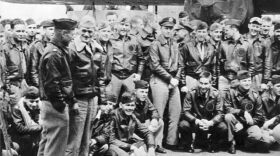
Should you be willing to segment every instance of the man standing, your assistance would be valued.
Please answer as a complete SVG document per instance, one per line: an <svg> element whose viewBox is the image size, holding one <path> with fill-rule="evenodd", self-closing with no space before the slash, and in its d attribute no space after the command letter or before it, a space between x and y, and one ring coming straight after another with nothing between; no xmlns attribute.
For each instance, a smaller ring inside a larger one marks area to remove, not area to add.
<svg viewBox="0 0 280 156"><path fill-rule="evenodd" d="M138 80L140 81L135 81L136 102L135 116L138 118L141 123L145 124L148 128L153 134L155 138L156 148L156 152L161 153L166 153L166 151L162 148L162 144L164 123L162 119L160 119L159 115L157 110L148 97L149 86L148 82L147 82L143 80Z"/></svg>
<svg viewBox="0 0 280 156"><path fill-rule="evenodd" d="M167 136L166 141L166 147L172 149L176 147L178 140L178 124L180 116L181 109L180 94L178 87L181 74L183 67L182 59L178 48L178 44L173 40L172 36L173 28L176 22L175 18L167 17L162 19L159 23L161 27L161 34L151 46L150 52L150 67L152 72L152 76L150 82L152 93L153 102L158 111L161 118L163 118L164 112L166 107L168 107L168 120L169 120Z"/></svg>
<svg viewBox="0 0 280 156"><path fill-rule="evenodd" d="M90 130L90 126L92 119L95 115L97 110L97 104L94 97L98 96L98 92L97 88L99 84L97 80L98 74L96 64L94 63L96 51L96 43L93 39L93 35L96 28L95 21L92 17L86 16L81 19L78 28L78 34L74 40L69 45L70 68L72 73L73 86L73 90L77 102L70 111L70 124L69 135L66 153L66 156L87 156L89 151Z"/></svg>
<svg viewBox="0 0 280 156"><path fill-rule="evenodd" d="M139 80L140 80L143 70L145 61L143 55L141 48L137 40L134 36L130 36L129 34L131 27L130 23L128 18L125 17L120 19L120 27L118 31L118 35L117 37L110 40L110 43L108 49L108 53L113 55L112 70L112 74L111 87L113 94L117 97L119 97L122 88L126 91L131 92L134 90L134 81Z"/></svg>
<svg viewBox="0 0 280 156"><path fill-rule="evenodd" d="M237 77L239 81L239 86L234 89L228 89L225 93L223 100L225 108L227 113L225 116L225 120L228 125L228 140L231 144L229 149L229 153L235 154L236 152L235 148L236 140L240 140L244 144L246 149L256 147L256 144L263 143L261 130L259 126L263 125L264 119L261 99L257 92L252 89L252 83L251 76L247 70L241 70L237 73ZM244 138L244 135L248 137ZM264 149L264 146L260 149Z"/></svg>
<svg viewBox="0 0 280 156"><path fill-rule="evenodd" d="M257 91L263 91L264 89L268 89L267 84L270 79L271 61L271 57L270 40L265 39L261 39L260 35L261 19L257 17L252 17L254 18L251 18L249 23L248 26L249 30L248 34L245 34L244 37L250 44L253 48L254 54L253 52L255 63L255 68L253 76L253 82L254 86Z"/></svg>
<svg viewBox="0 0 280 156"><path fill-rule="evenodd" d="M34 42L36 38L35 37L37 33L37 26L34 20L35 19L28 18L30 19L28 19L25 21L27 26L27 41L29 46L32 42Z"/></svg>
<svg viewBox="0 0 280 156"><path fill-rule="evenodd" d="M261 20L262 20L261 24L262 22L260 34L262 39L266 39L271 40L272 38L271 39L272 35L271 37L272 25L273 27L272 23L272 19L268 16L264 17L263 16Z"/></svg>
<svg viewBox="0 0 280 156"><path fill-rule="evenodd" d="M27 86L25 79L25 75L27 70L26 58L26 54L28 54L28 47L26 43L26 27L24 21L23 21L19 19L14 19L12 22L11 26L12 30L11 36L6 42L3 46L3 51L5 55L6 64L7 68L7 82L11 87L10 86L11 91L10 98L12 95L15 100L12 104L16 104L20 97L20 95L21 91L25 89Z"/></svg>
<svg viewBox="0 0 280 156"><path fill-rule="evenodd" d="M224 27L226 41L221 44L221 53L222 57L221 60L222 62L231 61L236 61L238 65L239 65L241 70L248 70L252 76L254 73L254 57L252 45L250 45L248 41L241 37L241 35L239 31L239 27L240 23L238 21L234 20L227 20L225 23L225 29ZM224 66L223 64L222 67Z"/></svg>
<svg viewBox="0 0 280 156"><path fill-rule="evenodd" d="M272 52L271 51L272 55L272 67L271 74L270 78L271 77L274 75L280 75L280 23L276 23L274 26L274 38L270 48L271 48Z"/></svg>
<svg viewBox="0 0 280 156"><path fill-rule="evenodd" d="M197 86L200 73L207 71L211 73L215 76L217 75L215 73L214 75L215 69L215 60L214 49L210 42L207 41L208 33L208 26L205 22L199 21L197 25L196 31L195 33L196 37L195 41L191 42L188 42L181 51L183 57L183 61L185 64L185 66L182 79L183 79L183 83L185 86L181 89L184 90L191 90Z"/></svg>
<svg viewBox="0 0 280 156"><path fill-rule="evenodd" d="M42 36L43 36L42 40L37 40L30 45L30 66L27 68L30 68L29 71L30 72L28 78L29 76L29 83L30 85L38 87L39 85L39 73L38 69L39 67L39 63L40 59L44 52L44 48L46 47L48 42L53 38L54 34L54 25L52 21L46 20L48 21L44 21L40 24L43 29L43 33Z"/></svg>
<svg viewBox="0 0 280 156"><path fill-rule="evenodd" d="M211 86L211 73L207 72L202 72L200 76L199 82L199 86L187 93L186 97L185 97L183 109L183 113L181 118L182 120L179 125L179 130L181 134L181 144L187 152L193 153L194 151L192 143L192 136L193 131L196 135L195 140L195 146L206 147L208 146L208 150L212 153L217 152L218 148L218 141L226 138L227 134L227 126L222 120L223 107L220 93L216 89ZM211 134L210 138L206 135L209 133Z"/></svg>
<svg viewBox="0 0 280 156"><path fill-rule="evenodd" d="M66 150L69 132L69 115L68 108L76 108L77 104L74 97L72 77L70 69L69 61L69 57L67 48L69 44L73 37L73 30L75 29L77 22L70 19L63 19L59 19L53 20L55 28L55 33L54 37L50 43L45 49L45 51L40 61L39 72L40 96L42 100L41 116L43 129L42 134L42 138L40 142L39 151L38 156L53 156L55 155L60 156L64 156Z"/></svg>

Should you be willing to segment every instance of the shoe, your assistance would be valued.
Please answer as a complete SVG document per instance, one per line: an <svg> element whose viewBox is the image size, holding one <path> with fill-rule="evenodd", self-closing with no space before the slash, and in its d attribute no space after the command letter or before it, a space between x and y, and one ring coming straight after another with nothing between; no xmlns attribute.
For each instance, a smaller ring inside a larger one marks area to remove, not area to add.
<svg viewBox="0 0 280 156"><path fill-rule="evenodd" d="M169 150L174 151L178 149L176 146L177 145L172 145L166 144L165 143L164 148Z"/></svg>
<svg viewBox="0 0 280 156"><path fill-rule="evenodd" d="M159 146L157 146L155 150L157 153L162 153L163 154L167 153L165 149Z"/></svg>
<svg viewBox="0 0 280 156"><path fill-rule="evenodd" d="M183 150L189 153L194 153L194 149L193 146L190 146L186 148Z"/></svg>
<svg viewBox="0 0 280 156"><path fill-rule="evenodd" d="M231 144L228 151L230 154L236 154L236 150L235 145L236 144L232 143Z"/></svg>
<svg viewBox="0 0 280 156"><path fill-rule="evenodd" d="M216 145L210 144L208 147L208 152L211 153L217 153L218 151L218 149Z"/></svg>

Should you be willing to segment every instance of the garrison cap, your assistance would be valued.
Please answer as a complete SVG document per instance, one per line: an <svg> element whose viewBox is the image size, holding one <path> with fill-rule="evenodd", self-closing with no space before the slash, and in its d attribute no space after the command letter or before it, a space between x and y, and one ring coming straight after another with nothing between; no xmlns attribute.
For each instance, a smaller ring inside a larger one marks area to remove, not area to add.
<svg viewBox="0 0 280 156"><path fill-rule="evenodd" d="M40 24L40 26L44 28L49 27L54 27L54 24L52 20L44 20L46 21L42 21Z"/></svg>
<svg viewBox="0 0 280 156"><path fill-rule="evenodd" d="M89 16L84 16L79 23L79 26L90 28L94 28L96 25L95 19L93 17Z"/></svg>
<svg viewBox="0 0 280 156"><path fill-rule="evenodd" d="M159 23L160 26L163 26L174 27L174 26L176 23L176 19L172 17L166 17L162 19Z"/></svg>
<svg viewBox="0 0 280 156"><path fill-rule="evenodd" d="M142 80L139 80L134 82L135 84L135 89L145 89L149 88L149 83L146 81Z"/></svg>
<svg viewBox="0 0 280 156"><path fill-rule="evenodd" d="M28 99L35 99L39 98L39 89L38 88L33 86L30 86L24 91L22 96Z"/></svg>
<svg viewBox="0 0 280 156"><path fill-rule="evenodd" d="M261 25L262 24L262 20L258 17L252 17L249 22L249 23Z"/></svg>
<svg viewBox="0 0 280 156"><path fill-rule="evenodd" d="M179 14L179 18L183 18L189 16L188 12L185 11L181 11Z"/></svg>
<svg viewBox="0 0 280 156"><path fill-rule="evenodd" d="M111 28L109 24L106 22L101 22L98 26L98 30L100 30L110 27Z"/></svg>
<svg viewBox="0 0 280 156"><path fill-rule="evenodd" d="M201 22L198 23L196 31L197 30L208 29L208 26L206 22L201 21Z"/></svg>
<svg viewBox="0 0 280 156"><path fill-rule="evenodd" d="M123 104L135 102L135 95L131 93L127 92L123 93L123 94L121 98L121 103Z"/></svg>
<svg viewBox="0 0 280 156"><path fill-rule="evenodd" d="M221 24L217 23L213 23L210 27L210 31L214 31L218 29L222 29L223 28Z"/></svg>
<svg viewBox="0 0 280 156"><path fill-rule="evenodd" d="M178 30L185 29L185 27L180 24L176 24L174 27L174 30Z"/></svg>
<svg viewBox="0 0 280 156"><path fill-rule="evenodd" d="M28 25L36 24L34 20L30 18L25 21L28 27Z"/></svg>
<svg viewBox="0 0 280 156"><path fill-rule="evenodd" d="M272 84L276 84L280 83L280 75L273 75L272 78L272 82L271 80Z"/></svg>
<svg viewBox="0 0 280 156"><path fill-rule="evenodd" d="M126 16L121 17L119 19L119 23L130 23L130 18Z"/></svg>
<svg viewBox="0 0 280 156"><path fill-rule="evenodd" d="M75 29L77 25L77 21L73 20L69 18L61 18L59 19L54 19L53 22L56 29L70 30L74 30Z"/></svg>
<svg viewBox="0 0 280 156"><path fill-rule="evenodd" d="M237 76L238 80L246 79L251 77L250 73L246 70L241 70L237 72Z"/></svg>

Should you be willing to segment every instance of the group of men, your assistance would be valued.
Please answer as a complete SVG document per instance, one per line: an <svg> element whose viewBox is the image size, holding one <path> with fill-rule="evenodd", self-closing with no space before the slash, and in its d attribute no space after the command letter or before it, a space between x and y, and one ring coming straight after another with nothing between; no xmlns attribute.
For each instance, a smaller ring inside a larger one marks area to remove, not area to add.
<svg viewBox="0 0 280 156"><path fill-rule="evenodd" d="M6 145L1 147L3 155L11 151L14 155L31 156L86 156L91 155L96 156L155 155L155 153L166 153L164 148L172 150L181 150L192 153L198 148L206 149L212 153L219 151L223 145L227 148L229 153L236 154L236 146L241 146L248 150L260 149L260 152L269 152L271 145L280 142L280 57L280 23L272 24L272 20L267 17L261 18L253 17L248 24L249 32L241 36L239 31L240 21L229 19L209 25L202 21L189 19L187 12L179 13L178 22L172 17L163 18L157 23L151 19L149 14L130 18L111 12L106 13L106 21L97 24L93 17L85 16L79 22L67 18L47 20L37 25L31 18L25 21L20 19L2 20L0 26L0 71L1 101L5 107L4 116L8 126L0 129L7 128L12 141L3 136L1 140ZM6 146L10 144L12 149Z"/></svg>

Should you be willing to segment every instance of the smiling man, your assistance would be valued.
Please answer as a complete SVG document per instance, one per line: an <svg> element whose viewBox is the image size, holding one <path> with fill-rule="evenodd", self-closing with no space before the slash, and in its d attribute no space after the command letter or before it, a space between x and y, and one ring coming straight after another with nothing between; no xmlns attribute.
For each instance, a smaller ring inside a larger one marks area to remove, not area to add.
<svg viewBox="0 0 280 156"><path fill-rule="evenodd" d="M271 40L271 32L273 27L272 23L272 19L271 18L267 16L268 17L262 17L262 21L261 30L260 34L263 39L267 39Z"/></svg>
<svg viewBox="0 0 280 156"><path fill-rule="evenodd" d="M121 156L129 156L130 153L135 153L135 155L139 154L140 155L141 153L150 156L155 156L155 149L154 138L152 134L148 129L147 127L142 124L141 123L133 113L136 107L135 100L135 95L126 92L122 95L120 103L120 108L114 111L113 120L111 123L112 131L112 135L110 139L110 149L118 155ZM139 140L133 136L134 133L144 139L145 140Z"/></svg>
<svg viewBox="0 0 280 156"><path fill-rule="evenodd" d="M218 143L219 139L225 139L227 135L227 125L222 121L223 105L222 107L221 94L216 89L211 86L212 77L211 73L207 72L202 72L200 75L198 87L195 88L189 92L187 94L184 100L183 111L181 118L181 121L179 125L179 129L181 136L181 142L180 146L182 146L185 151L192 153L195 151L192 144L193 137L192 139L192 133L196 133L195 143L196 147L208 147L209 152L213 153L217 152L219 145ZM207 135L210 132L211 136L208 140Z"/></svg>
<svg viewBox="0 0 280 156"><path fill-rule="evenodd" d="M237 72L237 77L239 81L239 86L234 89L229 89L225 91L225 95L223 96L223 100L226 111L225 120L228 125L228 140L231 145L228 152L232 154L236 153L235 146L237 140L239 140L237 144L241 141L244 145L247 150L252 149L256 147L264 151L268 150L266 147L266 140L262 139L262 133L260 127L264 123L264 118L262 104L261 99L257 92L252 89L252 81L251 76L247 70L241 70ZM244 134L246 136L244 139ZM260 147L256 146L259 145Z"/></svg>

